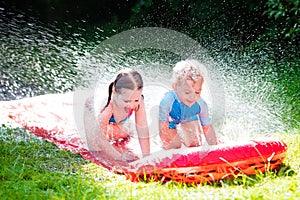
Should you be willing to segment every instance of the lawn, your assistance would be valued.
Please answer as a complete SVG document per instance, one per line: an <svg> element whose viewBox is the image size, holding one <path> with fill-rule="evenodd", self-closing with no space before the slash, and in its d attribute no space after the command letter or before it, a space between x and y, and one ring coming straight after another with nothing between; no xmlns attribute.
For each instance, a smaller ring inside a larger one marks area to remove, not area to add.
<svg viewBox="0 0 300 200"><path fill-rule="evenodd" d="M189 185L171 182L166 183L154 182L149 181L145 182L134 183L126 180L125 176L112 173L102 167L83 159L80 155L72 154L71 152L58 149L55 145L35 137L33 134L20 128L15 128L7 127L3 125L0 130L0 163L1 167L0 180L0 193L1 199L299 199L300 197L300 148L300 132L297 130L276 134L276 136L286 142L288 146L287 156L281 168L275 171L269 171L263 174L259 174L252 176L238 175L237 177L208 184Z"/></svg>

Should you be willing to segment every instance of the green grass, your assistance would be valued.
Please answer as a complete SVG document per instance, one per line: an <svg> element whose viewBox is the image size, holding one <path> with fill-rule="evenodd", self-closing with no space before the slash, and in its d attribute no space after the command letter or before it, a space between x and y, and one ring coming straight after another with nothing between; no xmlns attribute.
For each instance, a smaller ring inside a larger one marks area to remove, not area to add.
<svg viewBox="0 0 300 200"><path fill-rule="evenodd" d="M300 134L299 130L291 131L287 133L282 133L277 135L281 139L287 143L288 147L287 157L279 170L251 176L240 175L235 178L216 182L211 184L188 185L171 182L166 183L152 182L145 182L133 183L125 179L125 176L112 173L104 168L85 160L80 156L59 149L53 144L37 138L30 133L22 129L10 128L2 126L0 129L0 164L1 168L0 177L0 193L1 199L299 199L300 197L300 147Z"/></svg>

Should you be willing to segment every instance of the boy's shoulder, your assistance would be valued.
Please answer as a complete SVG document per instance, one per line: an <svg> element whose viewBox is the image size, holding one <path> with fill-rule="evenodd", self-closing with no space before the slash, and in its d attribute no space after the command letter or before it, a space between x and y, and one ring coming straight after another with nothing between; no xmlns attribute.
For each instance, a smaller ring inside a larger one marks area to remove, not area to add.
<svg viewBox="0 0 300 200"><path fill-rule="evenodd" d="M175 91L174 90L170 90L165 93L163 98L166 99L177 99L177 96Z"/></svg>
<svg viewBox="0 0 300 200"><path fill-rule="evenodd" d="M176 100L174 99L177 99L177 96L175 91L171 90L166 92L161 100L161 102L164 102L169 104L170 103Z"/></svg>
<svg viewBox="0 0 300 200"><path fill-rule="evenodd" d="M206 106L207 104L205 100L204 100L201 96L197 102L200 106Z"/></svg>

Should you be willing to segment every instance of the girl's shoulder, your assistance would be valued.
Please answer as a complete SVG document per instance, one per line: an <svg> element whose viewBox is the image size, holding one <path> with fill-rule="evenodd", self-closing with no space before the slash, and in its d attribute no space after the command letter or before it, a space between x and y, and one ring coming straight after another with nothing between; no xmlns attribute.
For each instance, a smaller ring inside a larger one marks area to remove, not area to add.
<svg viewBox="0 0 300 200"><path fill-rule="evenodd" d="M142 103L144 108L144 102L145 104L144 99L145 98L143 94L141 96L141 100L137 107L135 109L131 109L129 113L130 113L130 116L133 112L134 111L136 112L140 110L141 105Z"/></svg>

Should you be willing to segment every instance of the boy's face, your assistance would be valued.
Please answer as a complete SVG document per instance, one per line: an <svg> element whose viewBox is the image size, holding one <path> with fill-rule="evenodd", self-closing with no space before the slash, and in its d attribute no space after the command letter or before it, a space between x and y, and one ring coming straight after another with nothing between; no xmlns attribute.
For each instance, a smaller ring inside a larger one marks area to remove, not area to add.
<svg viewBox="0 0 300 200"><path fill-rule="evenodd" d="M191 106L196 102L199 100L201 93L202 89L203 79L201 78L196 79L198 80L192 80L188 79L182 83L178 83L173 85L173 89L174 89L180 101L186 105L190 107Z"/></svg>
<svg viewBox="0 0 300 200"><path fill-rule="evenodd" d="M138 90L132 90L123 88L120 94L117 93L115 96L114 100L116 104L119 108L124 109L124 111L128 113L129 111L133 109L137 109L139 105L140 101L142 97L142 89Z"/></svg>

